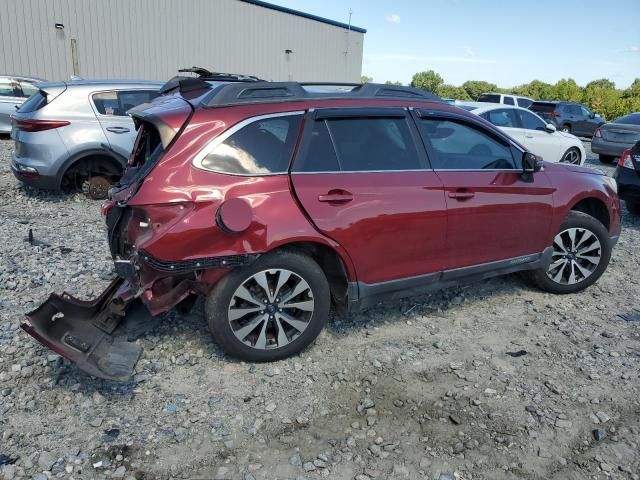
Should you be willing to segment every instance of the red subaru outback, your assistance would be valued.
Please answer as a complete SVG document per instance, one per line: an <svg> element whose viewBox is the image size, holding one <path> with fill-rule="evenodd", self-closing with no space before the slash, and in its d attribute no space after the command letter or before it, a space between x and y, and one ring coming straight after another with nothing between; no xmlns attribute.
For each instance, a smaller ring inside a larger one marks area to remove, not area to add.
<svg viewBox="0 0 640 480"><path fill-rule="evenodd" d="M139 132L126 172L104 209L108 227L108 238L118 277L98 300L87 302L56 294L29 315L22 328L93 375L115 379L128 379L142 349L126 339L132 323L139 322L144 311L156 315L198 296L206 297L206 317L215 340L231 355L250 361L273 361L295 354L313 342L327 321L331 304L348 312L380 301L517 271L528 271L538 287L553 293L575 293L594 283L605 271L622 225L615 181L595 170L567 164L545 163L488 122L418 89L372 84L335 88L314 84L260 82L252 80L223 83L177 77L167 84L162 96L131 111Z"/></svg>

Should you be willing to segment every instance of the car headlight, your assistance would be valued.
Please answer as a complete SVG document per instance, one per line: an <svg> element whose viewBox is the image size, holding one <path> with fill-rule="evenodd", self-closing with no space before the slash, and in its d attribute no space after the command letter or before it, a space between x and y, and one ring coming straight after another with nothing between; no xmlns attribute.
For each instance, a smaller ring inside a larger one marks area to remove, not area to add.
<svg viewBox="0 0 640 480"><path fill-rule="evenodd" d="M611 188L614 192L618 193L618 189L617 182L614 178L609 176L605 176L605 181Z"/></svg>

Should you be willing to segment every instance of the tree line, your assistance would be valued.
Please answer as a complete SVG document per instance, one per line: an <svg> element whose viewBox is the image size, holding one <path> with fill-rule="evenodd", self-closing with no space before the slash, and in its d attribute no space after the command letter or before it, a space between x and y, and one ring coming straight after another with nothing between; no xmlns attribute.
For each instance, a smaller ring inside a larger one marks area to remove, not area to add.
<svg viewBox="0 0 640 480"><path fill-rule="evenodd" d="M537 100L556 100L577 102L586 105L592 110L607 119L612 120L626 114L640 111L640 78L636 78L628 89L617 89L614 82L607 79L602 79L591 81L583 87L578 85L573 79L562 79L554 84L547 83L537 80L518 86L509 89L501 88L490 82L475 80L469 80L458 86L446 84L441 76L432 70L415 73L409 85L429 91L443 98L449 98L466 101L475 101L480 94L490 92L521 95ZM373 78L362 76L362 83L372 82ZM387 81L388 85L402 85L402 83Z"/></svg>

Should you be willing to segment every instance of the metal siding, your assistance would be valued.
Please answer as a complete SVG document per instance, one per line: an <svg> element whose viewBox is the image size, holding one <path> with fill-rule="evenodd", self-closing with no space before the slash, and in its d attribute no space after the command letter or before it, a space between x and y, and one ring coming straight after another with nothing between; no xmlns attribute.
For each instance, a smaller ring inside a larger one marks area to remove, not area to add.
<svg viewBox="0 0 640 480"><path fill-rule="evenodd" d="M3 0L4 15L0 15L0 73L12 73L42 77L51 80L65 80L72 74L71 39L77 39L80 74L86 78L127 78L166 79L176 74L178 68L196 65L219 71L253 74L269 80L295 80L360 81L364 34L313 20L235 0L68 0ZM64 23L65 31L55 30L54 23ZM349 53L345 55L347 35L350 39ZM288 56L283 52L289 48L294 52Z"/></svg>

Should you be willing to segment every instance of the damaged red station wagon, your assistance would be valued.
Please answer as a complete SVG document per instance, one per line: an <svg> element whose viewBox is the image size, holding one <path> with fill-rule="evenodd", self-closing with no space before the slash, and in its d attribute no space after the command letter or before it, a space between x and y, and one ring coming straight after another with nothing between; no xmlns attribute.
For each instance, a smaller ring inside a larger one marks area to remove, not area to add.
<svg viewBox="0 0 640 480"><path fill-rule="evenodd" d="M387 85L330 85L257 81L253 78L229 76L226 82L176 76L162 88L163 95L130 111L139 132L126 172L103 208L108 227L108 240L118 277L98 299L87 302L56 294L27 316L23 329L94 376L119 380L129 378L143 349L129 339L146 312L157 315L200 296L206 297L205 313L212 335L228 354L249 361L272 361L293 355L312 343L327 321L331 304L345 312L369 306L385 298L395 298L518 271L527 271L538 287L553 293L575 293L596 282L607 266L621 228L620 207L615 181L595 170L567 164L545 163L486 121L421 90Z"/></svg>

